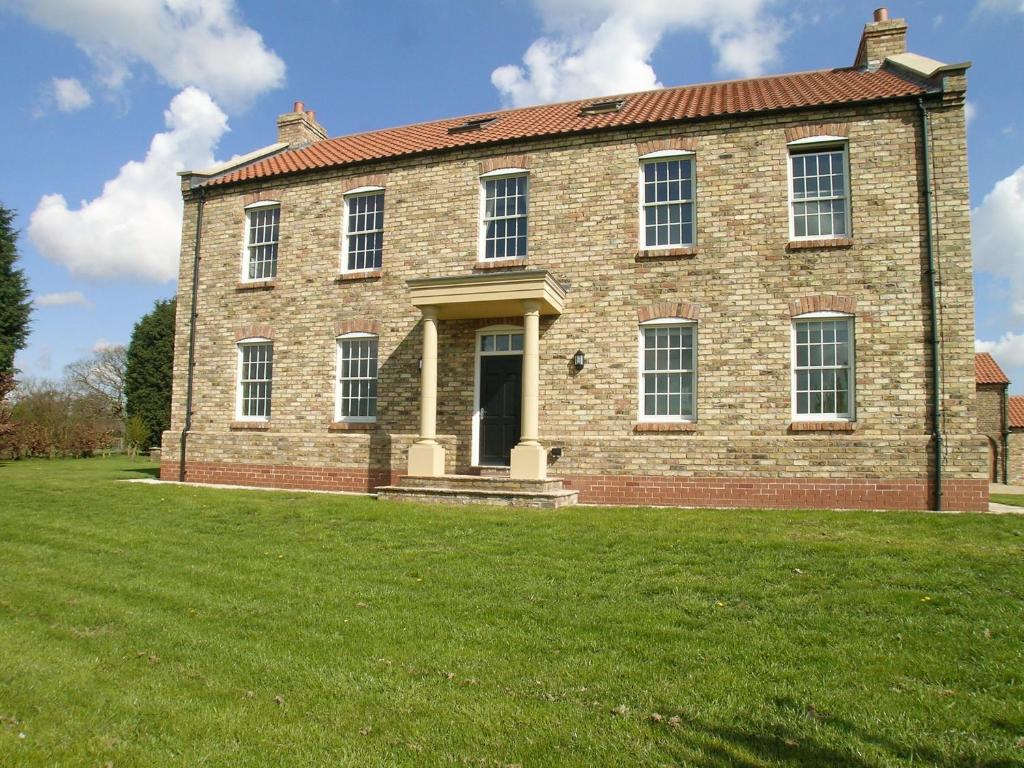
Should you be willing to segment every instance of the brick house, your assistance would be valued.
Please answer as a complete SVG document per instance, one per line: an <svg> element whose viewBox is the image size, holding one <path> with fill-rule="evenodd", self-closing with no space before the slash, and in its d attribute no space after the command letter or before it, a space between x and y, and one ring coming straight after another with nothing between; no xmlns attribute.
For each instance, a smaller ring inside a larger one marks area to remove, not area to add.
<svg viewBox="0 0 1024 768"><path fill-rule="evenodd" d="M988 477L991 482L1006 484L1008 475L1009 410L1008 393L1009 380L990 353L976 353L975 358L976 398L976 417L979 432L985 436L988 443Z"/></svg>
<svg viewBox="0 0 1024 768"><path fill-rule="evenodd" d="M1008 410L1009 432L1007 443L1007 483L1013 485L1024 486L1024 396L1016 395L1008 397Z"/></svg>
<svg viewBox="0 0 1024 768"><path fill-rule="evenodd" d="M967 63L948 65L905 51L906 24L881 10L864 29L853 67L677 88L488 113L331 139L302 103L278 119L278 142L220 167L182 174L184 212L171 429L163 437L162 478L365 492L384 486L392 496L514 497L521 503L596 502L653 504L985 509L987 502L986 448L974 416L973 299L964 114Z"/></svg>

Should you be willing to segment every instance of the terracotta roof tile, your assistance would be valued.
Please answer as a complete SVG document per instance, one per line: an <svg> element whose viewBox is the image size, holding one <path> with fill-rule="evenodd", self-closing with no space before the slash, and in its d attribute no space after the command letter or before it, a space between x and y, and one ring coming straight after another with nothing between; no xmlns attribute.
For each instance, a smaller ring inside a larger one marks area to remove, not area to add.
<svg viewBox="0 0 1024 768"><path fill-rule="evenodd" d="M848 68L662 89L614 97L604 97L472 115L328 139L297 150L290 150L211 180L206 185L219 185L324 167L524 139L613 128L625 128L693 119L794 108L833 105L921 95L926 89L884 70L870 71ZM626 101L619 111L583 116L580 108L592 102L620 98ZM477 130L449 133L449 129L461 125L470 119L494 115L498 119Z"/></svg>
<svg viewBox="0 0 1024 768"><path fill-rule="evenodd" d="M975 366L976 384L1010 384L1009 380L993 358L990 353L975 353Z"/></svg>
<svg viewBox="0 0 1024 768"><path fill-rule="evenodd" d="M1024 428L1024 396L1018 395L1008 397L1009 405L1009 426L1012 428Z"/></svg>

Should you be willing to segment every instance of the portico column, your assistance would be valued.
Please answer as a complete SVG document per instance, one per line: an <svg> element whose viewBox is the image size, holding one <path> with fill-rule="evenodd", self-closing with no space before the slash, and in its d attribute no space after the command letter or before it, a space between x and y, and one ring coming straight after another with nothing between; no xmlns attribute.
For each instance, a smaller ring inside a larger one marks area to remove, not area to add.
<svg viewBox="0 0 1024 768"><path fill-rule="evenodd" d="M425 305L422 309L422 326L423 340L421 382L420 431L418 439L410 448L408 462L408 474L416 476L440 476L444 474L445 464L444 448L436 441L437 371L437 307Z"/></svg>
<svg viewBox="0 0 1024 768"><path fill-rule="evenodd" d="M547 458L546 451L539 441L539 326L540 302L536 300L523 300L524 320L524 334L522 372L521 439L511 452L510 476L515 479L532 479L541 480L546 478Z"/></svg>

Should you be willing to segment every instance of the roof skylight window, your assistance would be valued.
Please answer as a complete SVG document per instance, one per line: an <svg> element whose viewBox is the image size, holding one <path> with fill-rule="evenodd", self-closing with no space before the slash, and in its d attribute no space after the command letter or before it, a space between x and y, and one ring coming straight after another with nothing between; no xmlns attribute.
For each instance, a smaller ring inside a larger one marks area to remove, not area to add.
<svg viewBox="0 0 1024 768"><path fill-rule="evenodd" d="M488 117L473 118L459 125L453 126L447 129L449 134L466 132L470 131L479 130L497 120L493 115Z"/></svg>
<svg viewBox="0 0 1024 768"><path fill-rule="evenodd" d="M627 101L624 99L614 99L594 102L585 105L580 108L580 115L595 115L619 112Z"/></svg>

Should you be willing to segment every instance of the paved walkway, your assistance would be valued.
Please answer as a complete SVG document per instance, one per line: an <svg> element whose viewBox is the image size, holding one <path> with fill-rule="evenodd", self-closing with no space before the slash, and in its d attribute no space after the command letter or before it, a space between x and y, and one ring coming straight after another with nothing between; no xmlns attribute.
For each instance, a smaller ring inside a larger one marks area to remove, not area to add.
<svg viewBox="0 0 1024 768"><path fill-rule="evenodd" d="M992 483L990 486L990 494L999 494L1024 495L1024 486L1014 485L1008 485ZM989 507L989 511L993 513L1006 514L1015 514L1024 515L1024 507L990 502Z"/></svg>
<svg viewBox="0 0 1024 768"><path fill-rule="evenodd" d="M990 483L990 493L995 494L1007 494L1024 495L1024 486L1018 485L1007 485L995 483Z"/></svg>

